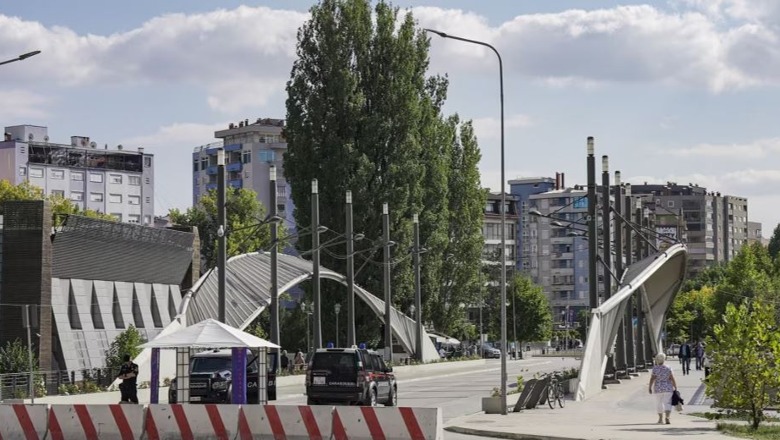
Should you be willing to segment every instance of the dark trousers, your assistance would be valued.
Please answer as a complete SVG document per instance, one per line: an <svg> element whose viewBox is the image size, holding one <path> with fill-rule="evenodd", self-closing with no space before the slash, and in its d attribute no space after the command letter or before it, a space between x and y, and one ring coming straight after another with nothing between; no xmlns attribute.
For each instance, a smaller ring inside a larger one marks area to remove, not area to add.
<svg viewBox="0 0 780 440"><path fill-rule="evenodd" d="M119 386L120 391L121 395L121 402L139 403L137 396L137 388L135 383L122 382Z"/></svg>
<svg viewBox="0 0 780 440"><path fill-rule="evenodd" d="M690 357L686 357L684 355L681 359L683 369L683 373L684 375L689 374L690 370Z"/></svg>
<svg viewBox="0 0 780 440"><path fill-rule="evenodd" d="M703 367L703 357L699 356L696 356L696 370L701 370Z"/></svg>

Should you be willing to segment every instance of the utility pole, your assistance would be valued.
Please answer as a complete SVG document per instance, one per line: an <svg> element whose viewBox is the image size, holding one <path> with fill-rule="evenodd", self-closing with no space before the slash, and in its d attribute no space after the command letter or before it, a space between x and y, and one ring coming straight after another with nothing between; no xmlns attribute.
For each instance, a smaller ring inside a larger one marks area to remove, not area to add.
<svg viewBox="0 0 780 440"><path fill-rule="evenodd" d="M277 222L272 222L270 229L270 237L272 245L270 252L270 264L271 268L270 279L270 319L271 331L270 338L272 343L280 345L279 311L278 296L278 247L277 243L278 227ZM269 168L269 186L270 216L273 217L277 216L277 182L276 167L272 164ZM271 353L278 353L278 349L274 348ZM277 368L279 366L277 357Z"/></svg>
<svg viewBox="0 0 780 440"><path fill-rule="evenodd" d="M609 163L607 155L602 155L602 234L603 238L602 261L603 265L602 270L602 281L604 289L603 299L606 301L611 297L612 289L612 280L611 275L612 266L610 205L610 186ZM616 361L614 355L608 357L606 372L614 374L614 378L617 379L618 373L616 367ZM595 236L590 238L591 241L597 241Z"/></svg>
<svg viewBox="0 0 780 440"><path fill-rule="evenodd" d="M313 341L315 349L322 348L321 321L320 273L320 261L319 212L318 183L317 179L313 179L311 189L311 215L312 247L313 279L312 278L314 327L313 332Z"/></svg>
<svg viewBox="0 0 780 440"><path fill-rule="evenodd" d="M420 249L420 239L419 222L418 213L413 214L413 259L414 271L415 293L416 327L415 356L419 363L423 361L423 342L422 307L421 302Z"/></svg>
<svg viewBox="0 0 780 440"><path fill-rule="evenodd" d="M220 322L227 324L226 319L226 237L228 233L226 222L226 192L225 169L225 151L221 147L217 152L217 203L218 229L217 233L218 239L218 258L217 262L218 266L218 318Z"/></svg>
<svg viewBox="0 0 780 440"><path fill-rule="evenodd" d="M636 294L632 294L627 301L626 310L624 320L626 331L626 348L627 370L632 373L636 373L635 339L633 319L634 299ZM625 218L627 222L631 222L633 209L632 204L631 187L629 183L626 183L625 188L624 206L621 215ZM630 267L633 262L632 235L632 228L624 227L625 235L625 246L626 268Z"/></svg>
<svg viewBox="0 0 780 440"><path fill-rule="evenodd" d="M596 188L596 171L594 149L594 137L587 137L587 189L588 211L588 238L589 282L589 305L590 309L589 314L594 309L598 307L598 295L597 260L597 246L598 242L596 208L597 203ZM589 335L589 328L585 334ZM588 316L588 323L591 317Z"/></svg>
<svg viewBox="0 0 780 440"><path fill-rule="evenodd" d="M621 280L624 273L624 266L623 257L624 253L623 246L623 227L622 213L623 195L621 177L621 171L615 171L614 190L615 229L614 234L615 239L616 261L615 267L616 276ZM628 373L626 355L626 347L625 328L627 324L625 319L620 319L620 324L617 330L616 353L615 352L616 364L616 370L624 372L622 377L629 377Z"/></svg>
<svg viewBox="0 0 780 440"><path fill-rule="evenodd" d="M389 208L388 203L384 202L382 206L383 240L383 275L384 311L384 329L385 351L385 361L392 361L392 337L391 314L391 282L390 253L390 229Z"/></svg>
<svg viewBox="0 0 780 440"><path fill-rule="evenodd" d="M647 371L645 353L644 305L644 301L640 292L637 290L636 295L637 333L636 337L637 343L636 356L637 354L637 371ZM643 248L647 246L642 239L641 232L641 227L643 223L642 218L642 212L641 199L639 199L635 211L635 223L638 229L635 233L636 243L636 257L637 261L641 261L645 257Z"/></svg>
<svg viewBox="0 0 780 440"><path fill-rule="evenodd" d="M354 278L354 245L352 192L347 190L345 204L346 218L346 248L347 254L346 258L347 292L347 312L348 316L347 331L347 346L350 347L356 344L355 311Z"/></svg>

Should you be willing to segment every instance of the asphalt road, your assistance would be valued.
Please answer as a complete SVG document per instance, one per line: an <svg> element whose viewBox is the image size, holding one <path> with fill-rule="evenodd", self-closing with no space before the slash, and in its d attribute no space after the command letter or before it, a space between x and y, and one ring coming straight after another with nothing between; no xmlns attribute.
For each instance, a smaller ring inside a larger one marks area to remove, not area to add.
<svg viewBox="0 0 780 440"><path fill-rule="evenodd" d="M481 411L481 397L490 396L492 389L500 385L500 360L494 359L478 369L433 376L409 378L398 377L399 406L420 407L441 407L445 426L452 419ZM533 358L521 360L509 360L507 364L508 384L514 385L518 375L523 375L526 380L533 378L535 373L544 373L566 368L579 367L580 361L570 358L550 357L552 358ZM282 405L306 405L306 397L302 393L302 387L287 387L277 390L279 398L275 403ZM445 439L472 439L476 437L446 432Z"/></svg>

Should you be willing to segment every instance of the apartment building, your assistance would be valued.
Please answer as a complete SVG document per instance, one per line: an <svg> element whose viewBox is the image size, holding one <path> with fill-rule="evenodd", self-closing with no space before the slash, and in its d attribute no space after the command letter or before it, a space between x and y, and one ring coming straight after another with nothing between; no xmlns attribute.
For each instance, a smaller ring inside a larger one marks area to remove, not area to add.
<svg viewBox="0 0 780 440"><path fill-rule="evenodd" d="M72 136L69 144L50 143L47 126L19 125L5 127L4 139L0 144L0 178L18 184L27 181L43 190L46 195L60 196L70 200L81 209L89 209L114 216L119 222L151 225L154 217L154 156L139 148L135 151L125 150L121 144L111 150L106 143L103 148L98 148L97 143L84 136Z"/></svg>
<svg viewBox="0 0 780 440"><path fill-rule="evenodd" d="M497 258L500 254L501 244L501 193L489 193L486 204L483 222L483 233L484 239L483 260L489 263L499 264ZM506 194L505 218L506 234L505 232L506 252L506 264L509 269L516 267L517 251L516 233L518 220L516 208L517 204L517 198L509 194Z"/></svg>
<svg viewBox="0 0 780 440"><path fill-rule="evenodd" d="M748 221L748 243L759 242L757 243L768 244L768 240L763 238L762 229L762 223L758 222Z"/></svg>
<svg viewBox="0 0 780 440"><path fill-rule="evenodd" d="M193 204L197 204L200 198L210 190L217 188L217 151L224 147L226 164L226 179L228 188L246 188L255 191L258 199L267 209L270 205L269 170L271 165L275 165L277 180L276 190L278 215L288 220L283 226L289 229L294 225L292 200L289 187L284 177L283 155L287 148L283 135L284 120L280 119L259 118L254 122L245 120L238 123L230 123L227 129L216 131L214 136L222 141L195 148L193 155Z"/></svg>

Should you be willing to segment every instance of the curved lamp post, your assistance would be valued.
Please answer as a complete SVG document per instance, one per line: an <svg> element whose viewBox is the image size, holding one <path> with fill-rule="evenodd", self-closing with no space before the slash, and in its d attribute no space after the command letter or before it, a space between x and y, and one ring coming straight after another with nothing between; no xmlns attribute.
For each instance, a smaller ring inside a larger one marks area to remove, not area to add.
<svg viewBox="0 0 780 440"><path fill-rule="evenodd" d="M26 59L41 53L40 49L35 51L29 52L21 55L16 58L15 58L0 62L0 66L1 65L7 64L18 61L22 61Z"/></svg>
<svg viewBox="0 0 780 440"><path fill-rule="evenodd" d="M503 65L501 55L494 46L484 42L451 35L440 31L429 29L424 30L444 38L448 38L489 48L494 52L498 59L499 67L500 105L501 129L501 149L500 153L501 161L501 207L500 211L501 217L501 244L502 248L501 257L501 274L500 287L501 295L500 304L506 304L506 205L505 176L505 163L504 146L505 142L504 129L504 102L503 79ZM506 416L507 412L506 398L507 392L507 330L506 328L507 320L505 305L501 310L501 349L502 353L501 362L501 385L500 389L501 397L501 414Z"/></svg>

